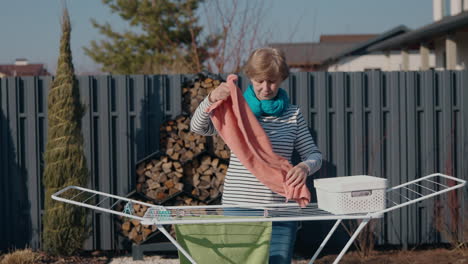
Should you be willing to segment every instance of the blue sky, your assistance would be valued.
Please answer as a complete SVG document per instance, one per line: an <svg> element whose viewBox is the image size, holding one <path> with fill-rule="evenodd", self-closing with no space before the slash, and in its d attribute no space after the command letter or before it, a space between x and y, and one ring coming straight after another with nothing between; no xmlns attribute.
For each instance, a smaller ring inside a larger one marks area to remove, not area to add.
<svg viewBox="0 0 468 264"><path fill-rule="evenodd" d="M308 42L317 41L321 34L335 34L380 33L402 24L414 29L432 22L432 0L282 0L266 0L268 8L264 14L265 31L271 31L269 39L273 42ZM55 72L60 35L60 18L63 5L62 0L0 0L0 64L12 64L16 58L25 58L34 63L45 63L50 72ZM72 49L75 67L78 72L87 72L94 71L100 67L84 54L82 47L88 46L91 40L103 39L92 26L89 19L94 18L100 23L109 22L116 30L123 31L131 28L117 15L111 13L109 8L98 0L67 0L66 4L69 10L72 23ZM238 0L243 3L248 0Z"/></svg>

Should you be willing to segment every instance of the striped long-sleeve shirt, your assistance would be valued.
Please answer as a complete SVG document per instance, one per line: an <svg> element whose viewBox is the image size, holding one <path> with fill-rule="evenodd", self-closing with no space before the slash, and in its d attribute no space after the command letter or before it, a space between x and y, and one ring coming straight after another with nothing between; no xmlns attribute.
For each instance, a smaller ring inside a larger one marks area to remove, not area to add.
<svg viewBox="0 0 468 264"><path fill-rule="evenodd" d="M321 166L322 157L312 138L305 121L298 107L294 105L290 105L280 117L268 116L263 116L257 119L268 136L270 140L275 153L291 161L293 150L296 149L300 155L302 161L308 166L310 175L317 171ZM223 204L256 203L280 203L285 201L284 197L272 191L262 183L248 170L242 165L234 153L231 152L230 161L225 180L222 200ZM205 98L200 104L196 110L191 120L191 131L205 136L212 135L217 133L210 119L209 114L204 111L212 104Z"/></svg>

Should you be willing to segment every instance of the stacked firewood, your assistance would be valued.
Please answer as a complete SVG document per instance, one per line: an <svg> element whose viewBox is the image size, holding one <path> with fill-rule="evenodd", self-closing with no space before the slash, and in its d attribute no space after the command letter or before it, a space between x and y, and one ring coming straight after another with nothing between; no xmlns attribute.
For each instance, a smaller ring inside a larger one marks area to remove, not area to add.
<svg viewBox="0 0 468 264"><path fill-rule="evenodd" d="M180 180L183 176L183 167L179 161L172 161L166 155L160 159L153 159L146 163L139 163L137 170L137 191L149 198L157 202L161 202L174 195L181 192L185 186Z"/></svg>
<svg viewBox="0 0 468 264"><path fill-rule="evenodd" d="M195 112L195 110L203 99L222 82L209 77L204 79L203 76L199 76L199 79L192 84L194 85L189 85L183 88L182 94L183 98L183 110L191 115Z"/></svg>
<svg viewBox="0 0 468 264"><path fill-rule="evenodd" d="M184 166L184 178L188 185L192 187L190 191L191 195L203 201L215 199L222 193L224 184L224 179L227 169L227 164L221 159L207 155L202 155L201 157L192 161Z"/></svg>
<svg viewBox="0 0 468 264"><path fill-rule="evenodd" d="M156 225L145 225L141 224L138 220L127 218L119 215L119 220L117 224L119 229L120 229L122 234L127 237L135 243L139 244L144 241L152 234L157 231ZM139 204L132 204L133 214L142 217L145 213L148 208L147 206ZM134 198L134 199L148 203L152 204L152 201L147 201L140 199ZM125 205L120 203L119 208L123 209Z"/></svg>
<svg viewBox="0 0 468 264"><path fill-rule="evenodd" d="M177 160L181 162L185 162L193 159L193 157L206 150L206 137L190 132L190 118L186 115L180 115L174 120L170 120L164 123L160 128L160 134L161 150L173 160Z"/></svg>
<svg viewBox="0 0 468 264"><path fill-rule="evenodd" d="M191 195L183 194L176 197L169 202L168 201L167 206L192 206L203 205L207 205L207 203L200 201L192 196Z"/></svg>
<svg viewBox="0 0 468 264"><path fill-rule="evenodd" d="M203 99L215 88L220 84L220 80L200 75L191 83L187 83L183 89L183 103L182 107L184 114L178 116L173 120L166 121L160 128L160 156L154 156L137 164L136 177L136 190L145 200L158 205L174 206L202 205L219 203L224 184L224 178L227 171L230 150L218 135L206 137L190 132L190 117ZM136 243L141 243L157 230L155 227L141 225L137 221L123 220L120 226L121 233ZM134 210L135 214L143 216L147 208L137 206Z"/></svg>
<svg viewBox="0 0 468 264"><path fill-rule="evenodd" d="M199 78L191 85L187 85L187 87L183 88L183 110L188 114L192 116L198 106L206 97L212 91L222 82L214 76L207 77L199 74ZM230 150L221 138L217 134L210 139L213 143L212 150L213 154L223 159L229 159L230 155Z"/></svg>
<svg viewBox="0 0 468 264"><path fill-rule="evenodd" d="M213 137L212 135L213 143L213 151L216 156L226 160L230 158L230 150L228 146L227 146L219 135L214 135Z"/></svg>

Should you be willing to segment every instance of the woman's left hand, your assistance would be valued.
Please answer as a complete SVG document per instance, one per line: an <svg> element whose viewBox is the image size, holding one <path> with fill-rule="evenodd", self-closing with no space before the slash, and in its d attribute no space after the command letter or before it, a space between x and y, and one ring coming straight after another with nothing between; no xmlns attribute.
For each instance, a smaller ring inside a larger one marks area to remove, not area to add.
<svg viewBox="0 0 468 264"><path fill-rule="evenodd" d="M300 185L305 184L306 178L307 178L309 169L308 169L307 165L303 163L299 163L294 167L290 170L288 172L286 176L286 183L295 187L296 186Z"/></svg>

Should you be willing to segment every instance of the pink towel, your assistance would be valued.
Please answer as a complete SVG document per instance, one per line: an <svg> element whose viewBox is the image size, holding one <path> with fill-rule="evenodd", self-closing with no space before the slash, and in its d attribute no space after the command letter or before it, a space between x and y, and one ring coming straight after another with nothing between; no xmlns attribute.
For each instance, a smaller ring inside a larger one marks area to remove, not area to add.
<svg viewBox="0 0 468 264"><path fill-rule="evenodd" d="M270 140L245 100L235 82L237 79L237 75L229 75L227 79L231 95L225 100L216 102L205 111L210 113L210 117L214 126L227 145L236 155L244 166L266 186L275 192L283 196L288 200L296 200L301 207L305 207L310 201L311 195L305 184L294 187L286 183L286 174L293 166L284 158L274 153Z"/></svg>

